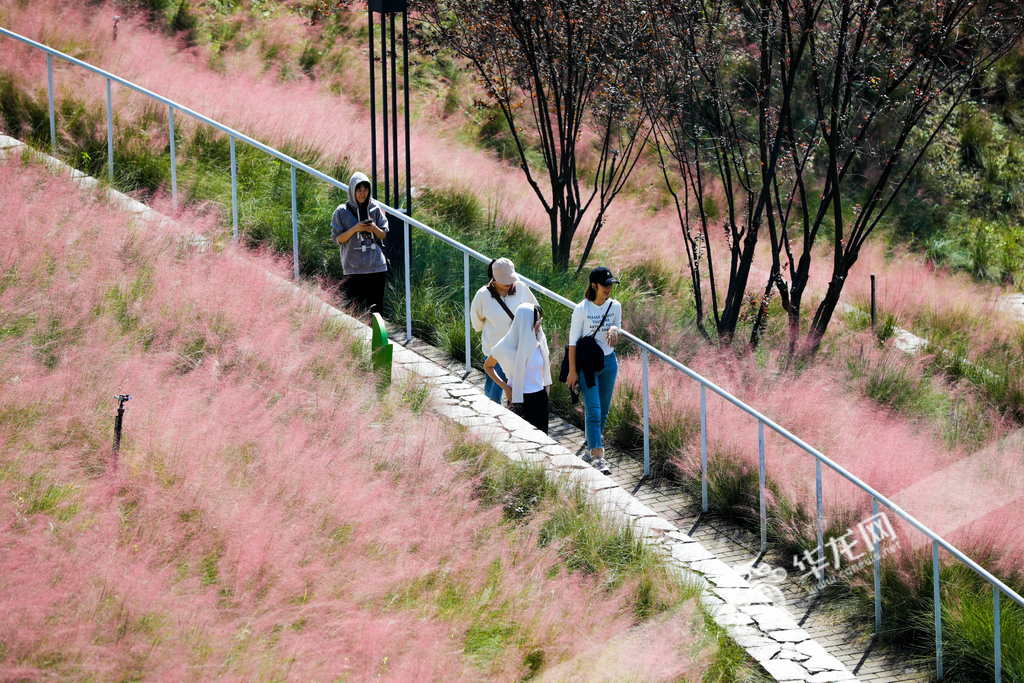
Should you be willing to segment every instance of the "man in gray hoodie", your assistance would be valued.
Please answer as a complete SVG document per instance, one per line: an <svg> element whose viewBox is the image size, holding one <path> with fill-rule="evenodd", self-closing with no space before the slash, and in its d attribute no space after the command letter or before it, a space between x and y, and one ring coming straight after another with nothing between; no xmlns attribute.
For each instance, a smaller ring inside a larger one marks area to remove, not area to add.
<svg viewBox="0 0 1024 683"><path fill-rule="evenodd" d="M332 240L338 244L343 272L346 277L344 286L346 295L352 305L369 312L383 313L383 304L387 263L382 248L382 240L386 238L389 229L386 215L378 202L370 197L371 185L367 176L359 171L352 175L349 184L349 197L346 203L338 206L332 217Z"/></svg>

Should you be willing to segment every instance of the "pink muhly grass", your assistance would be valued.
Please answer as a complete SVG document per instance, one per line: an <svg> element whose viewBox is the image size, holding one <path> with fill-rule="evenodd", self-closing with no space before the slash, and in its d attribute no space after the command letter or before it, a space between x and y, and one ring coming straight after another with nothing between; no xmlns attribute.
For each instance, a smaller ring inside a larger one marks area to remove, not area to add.
<svg viewBox="0 0 1024 683"><path fill-rule="evenodd" d="M57 13L37 4L6 7L11 28L72 52L274 145L292 144L322 150L326 158L366 167L368 156L363 84L353 83L348 91L357 101L324 93L316 84L300 79L281 83L274 72L262 73L262 63L250 52L231 56L221 73L210 70L202 47L182 53L175 42L150 32L135 19L125 18L116 45L108 41L111 5L88 11L62 3ZM771 388L768 398L776 398L774 417L884 492L897 491L956 457L861 401L839 411L843 391L819 377L811 390ZM417 162L416 185L441 185L475 192L505 221L520 220L533 229L546 230L547 220L518 170L446 139L416 124L413 137L413 155ZM917 320L927 311L955 315L960 308L979 320L994 319L989 288L966 286L962 280L935 273L912 258L883 259L882 248L867 246L856 269L864 275L851 278L843 298L864 303L869 271L878 272L883 305L902 319ZM624 196L611 208L599 247L614 255L608 261L617 268L654 254L682 254L674 208L671 204L650 216L643 202ZM6 39L0 46L12 58L6 62L27 84L45 81L45 57ZM103 82L57 62L58 89L73 89L94 108L103 108ZM806 503L814 463L795 460L792 471L804 475L779 482L785 492ZM723 452L756 453L756 424L729 437L734 443L722 442ZM127 123L140 112L141 97L116 88L118 115ZM827 501L858 496L839 478L826 474ZM307 34L284 18L273 24L283 45L293 43ZM231 347L233 362L252 363L255 357L250 343L240 342ZM769 462L790 463L792 446L769 446ZM168 346L168 361L180 368L194 360ZM755 266L753 285L769 270L763 257ZM717 248L724 246L720 225L710 231ZM198 124L179 116L178 127L187 132ZM62 316L68 330L82 328L81 322ZM281 344L287 331L265 330ZM77 353L75 346L56 341L64 353ZM756 401L759 391L747 388L744 395ZM718 407L725 417L735 420L727 406ZM210 330L191 330L206 340ZM807 299L813 305L820 293L810 292ZM82 296L72 286L66 296ZM992 335L1006 335L1001 326ZM171 292L153 296L175 298ZM586 223L578 236L586 235Z"/></svg>
<svg viewBox="0 0 1024 683"><path fill-rule="evenodd" d="M935 269L920 257L900 251L893 254L882 243L868 243L862 251L857 267L861 275L848 281L844 293L850 300L870 303L870 273L876 273L876 294L879 308L896 316L901 325L913 331L915 321L931 312L934 317L969 317L985 328L1005 326L1011 320L996 307L997 298L1006 291L1005 287L976 283L964 274L952 274L942 269Z"/></svg>
<svg viewBox="0 0 1024 683"><path fill-rule="evenodd" d="M368 115L363 106L365 83L350 88L357 101L323 92L318 84L302 78L282 82L249 52L227 58L223 74L208 69L209 57L201 47L182 52L176 42L149 31L136 17L123 17L116 44L110 40L110 17L124 11L106 4L83 9L78 5L55 2L49 8L39 4L7 7L9 29L71 53L277 148L288 144L320 152L327 163L346 160L351 168L369 168ZM519 222L546 235L549 221L519 169L453 140L454 134L439 139L435 125L414 120L411 143L415 169L414 186L446 187L475 193L502 223ZM673 208L650 217L643 202L625 196L610 208L598 248L619 255L612 259L612 266L628 265L636 254L683 253L676 237L677 225ZM102 79L55 59L55 85L59 92L72 92L98 112L106 106ZM5 61L30 92L45 82L45 55L10 40L0 41L0 53L11 57ZM126 126L141 113L146 98L115 86L114 95L117 125ZM277 37L283 41L299 39L298 18L276 19L274 25L292 38ZM185 115L176 116L176 127L186 134L198 124ZM585 240L595 215L587 216L576 237ZM90 48L84 52L75 49L84 42Z"/></svg>
<svg viewBox="0 0 1024 683"><path fill-rule="evenodd" d="M909 513L939 532L947 528L951 541L984 538L1008 562L1024 541L1024 533L994 516L972 522L968 527L951 526L949 507L935 503L927 496L948 500L948 487L929 493L912 488L914 484L942 472L972 455L962 450L949 450L933 435L887 413L872 402L852 392L835 378L842 373L824 363L795 374L790 371L773 375L753 366L753 358L742 359L708 350L699 352L688 366L793 433L852 474L898 502ZM652 426L664 425L680 419L688 425L689 442L674 462L688 476L700 476L699 385L678 372L654 362L649 371L652 400ZM708 390L708 450L711 457L721 456L743 465L756 476L758 465L758 434L757 421ZM793 504L800 505L813 522L815 504L815 468L812 456L766 427L765 453L767 477L778 486L778 492ZM823 490L825 517L843 525L870 517L871 497L823 465ZM971 480L958 480L963 500L969 500L973 489L980 495L999 493L1012 507L1024 500L1024 466L1018 460L1003 460L998 478L980 468L968 469ZM620 382L639 387L640 364L631 358L620 362ZM921 534L904 526L900 536L908 540ZM913 498L905 500L899 494L914 491Z"/></svg>
<svg viewBox="0 0 1024 683"><path fill-rule="evenodd" d="M184 247L168 227L156 233L37 167L0 163L0 214L11 217L0 269L11 284L0 289L4 323L24 326L0 338L0 359L8 379L0 387L0 507L6 514L0 532L0 631L7 633L0 671L8 675L114 678L130 674L158 680L286 678L300 680L348 675L354 680L519 680L525 673L522 657L533 649L544 651L544 669L580 657L596 643L628 642L634 625L628 589L608 592L594 580L551 570L560 564L553 548L539 549L536 525L511 530L501 524L501 510L480 508L472 482L443 459L454 438L438 419L402 408L402 385L382 396L355 374L348 340L289 289L277 286L247 259ZM467 655L463 643L470 629L510 624L518 635L493 654ZM129 392L122 448L115 469L110 450L113 393ZM691 666L689 646L665 663L667 673ZM184 229L215 238L219 231L201 220ZM627 646L618 665L627 671L637 663Z"/></svg>
<svg viewBox="0 0 1024 683"><path fill-rule="evenodd" d="M4 3L7 27L77 56L140 84L271 145L318 151L326 164L346 161L351 168L368 168L369 158L366 72L362 55L350 57L353 65L343 78L341 97L325 90L326 83L300 76L283 82L274 68L268 71L257 46L220 53L218 71L210 68L213 57L203 45L182 50L178 41L150 31L138 16L122 16L117 42L111 41L110 17L125 13L119 4L82 5L54 0L49 3ZM518 222L545 235L550 222L519 169L455 140L463 117L453 116L449 122L418 116L412 129L413 186L445 187L475 193L502 224ZM871 271L879 276L880 304L906 323L927 308L965 307L984 319L991 313L994 289L937 274L916 258L899 255L893 260L882 245L868 243L844 292L844 301L866 303ZM683 275L685 255L674 205L661 186L660 174L651 163L633 179L634 194L619 197L609 210L596 248L610 266L621 269L655 255ZM306 41L321 41L321 27L304 27L298 16L286 15L264 20L257 30L262 39L294 53ZM31 92L45 84L45 56L13 40L0 41L7 68ZM105 106L102 80L55 59L57 91L72 92L98 112ZM127 127L145 108L143 97L114 86L117 126ZM818 259L812 270L811 287L804 299L813 307L823 294L828 263ZM757 256L750 287L760 295L771 265L766 249ZM715 252L721 254L725 245L721 217L709 229ZM577 249L581 248L595 216L590 214L579 228ZM186 134L200 124L181 114L175 124ZM435 107L429 94L416 104L417 113ZM708 189L724 213L725 201L718 186ZM155 144L166 144L166 134L156 132ZM727 269L718 268L720 287Z"/></svg>

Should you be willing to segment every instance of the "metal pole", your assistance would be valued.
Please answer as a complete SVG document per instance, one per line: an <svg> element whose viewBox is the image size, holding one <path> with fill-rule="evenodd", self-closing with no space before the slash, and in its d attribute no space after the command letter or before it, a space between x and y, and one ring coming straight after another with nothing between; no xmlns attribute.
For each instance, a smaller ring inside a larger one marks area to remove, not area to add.
<svg viewBox="0 0 1024 683"><path fill-rule="evenodd" d="M764 424L759 419L758 424L759 456L759 497L760 519L761 553L767 550L767 523L766 500L766 478L765 455L765 447Z"/></svg>
<svg viewBox="0 0 1024 683"><path fill-rule="evenodd" d="M114 433L113 450L114 453L119 453L122 430L122 426L124 410L123 403L119 401L117 412L115 419Z"/></svg>
<svg viewBox="0 0 1024 683"><path fill-rule="evenodd" d="M170 142L171 173L172 189L172 210L177 212L177 191L176 168L175 134L174 117L174 111L173 106L169 106L169 120Z"/></svg>
<svg viewBox="0 0 1024 683"><path fill-rule="evenodd" d="M701 415L701 461L702 475L701 479L702 491L702 512L708 512L708 471L707 438L706 389L705 384L700 384L700 391Z"/></svg>
<svg viewBox="0 0 1024 683"><path fill-rule="evenodd" d="M129 395L115 395L115 399L118 400L118 407L117 414L115 418L114 433L114 437L112 449L112 454L113 466L116 470L117 464L117 456L119 452L122 432L123 416L125 411L124 406L125 402L133 398Z"/></svg>
<svg viewBox="0 0 1024 683"><path fill-rule="evenodd" d="M372 195L377 199L377 172L376 141L376 114L375 91L374 58L374 29L373 12L368 9L369 27L369 33L370 105L371 127L371 169Z"/></svg>
<svg viewBox="0 0 1024 683"><path fill-rule="evenodd" d="M112 104L111 80L107 77L106 82L107 110L107 142L109 179L112 185L114 178L113 147L113 135Z"/></svg>
<svg viewBox="0 0 1024 683"><path fill-rule="evenodd" d="M404 274L406 317L406 339L407 343L411 341L412 337L411 330L411 293L410 270L410 243L411 227L407 222L404 231L404 258L405 274Z"/></svg>
<svg viewBox="0 0 1024 683"><path fill-rule="evenodd" d="M54 108L54 93L52 63L52 56L47 52L48 97L49 113L51 140L51 155L56 156L55 113Z"/></svg>
<svg viewBox="0 0 1024 683"><path fill-rule="evenodd" d="M230 151L231 173L232 208L233 224L233 240L237 245L238 239L238 212L237 189L237 175L236 154L235 139L233 135L230 135Z"/></svg>
<svg viewBox="0 0 1024 683"><path fill-rule="evenodd" d="M1001 652L1001 628L1000 605L1000 590L997 586L993 586L993 613L994 635L994 651L995 683L1001 683L1001 665L1002 661Z"/></svg>
<svg viewBox="0 0 1024 683"><path fill-rule="evenodd" d="M296 168L291 164L291 201L292 205L293 245L294 279L299 280L299 253L298 240L297 217L296 184Z"/></svg>
<svg viewBox="0 0 1024 683"><path fill-rule="evenodd" d="M823 507L822 478L821 461L815 457L816 475L816 508L817 530L818 570L819 586L819 590L824 589L824 566L825 568L824 555L823 526Z"/></svg>
<svg viewBox="0 0 1024 683"><path fill-rule="evenodd" d="M874 583L875 621L875 636L879 635L882 631L881 612L880 564L880 535L879 504L877 498L873 498L873 549Z"/></svg>
<svg viewBox="0 0 1024 683"><path fill-rule="evenodd" d="M384 12L381 12L381 61L382 89L382 130L384 165L384 204L393 205L391 201L389 178L390 173L389 158L388 121L388 96L387 59L387 26Z"/></svg>
<svg viewBox="0 0 1024 683"><path fill-rule="evenodd" d="M403 21L403 75L404 109L405 145L406 177L406 215L412 217L411 176L410 145L410 92L408 46L408 22L407 11L402 13ZM405 230L411 230L411 226L407 222Z"/></svg>
<svg viewBox="0 0 1024 683"><path fill-rule="evenodd" d="M649 398L648 375L648 352L645 347L642 351L642 378L643 400L643 423L644 445L644 477L650 476L650 439L649 416Z"/></svg>
<svg viewBox="0 0 1024 683"><path fill-rule="evenodd" d="M871 286L871 328L874 332L876 324L876 290L875 286L876 282L875 274L870 274Z"/></svg>
<svg viewBox="0 0 1024 683"><path fill-rule="evenodd" d="M399 158L398 135L398 116L397 93L398 88L397 71L397 60L395 28L395 16L393 12L390 16L390 35L391 45L390 58L392 91L391 89L392 105L392 137L394 188L392 207L400 208Z"/></svg>
<svg viewBox="0 0 1024 683"><path fill-rule="evenodd" d="M939 546L938 542L933 540L933 590L936 654L937 680L942 681L944 678L942 656L942 635L941 612L941 604L939 568Z"/></svg>
<svg viewBox="0 0 1024 683"><path fill-rule="evenodd" d="M470 283L469 268L470 264L469 259L469 254L463 251L464 281L464 319L465 341L465 368L467 376L471 371L471 351L470 302L469 291Z"/></svg>

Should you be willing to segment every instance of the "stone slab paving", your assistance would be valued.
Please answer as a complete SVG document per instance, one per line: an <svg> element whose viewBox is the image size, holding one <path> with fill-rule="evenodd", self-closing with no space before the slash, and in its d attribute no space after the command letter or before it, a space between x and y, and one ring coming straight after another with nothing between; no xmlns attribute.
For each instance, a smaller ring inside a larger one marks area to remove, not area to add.
<svg viewBox="0 0 1024 683"><path fill-rule="evenodd" d="M633 526L683 574L706 590L701 601L719 625L777 680L822 683L857 680L853 670L864 670L863 654L839 637L850 629L825 620L820 610L809 615L795 612L789 604L778 606L766 592L751 584L737 568L756 559L748 547L731 539L719 526L701 520L691 511L691 501L679 487L669 487L657 481L641 483L644 466L623 454L609 450L607 456L613 467L613 475L607 478L579 459L585 447L584 432L552 415L549 438L520 424L522 420L501 408L500 426L490 425L491 433L504 432L503 440L493 444L514 459L538 463L556 476L583 487L602 511L618 521ZM426 379L435 399L443 402L438 411L470 427L473 412L487 403L482 391L484 376L479 371L465 372L465 366L415 338L404 347L448 371L458 382L433 383L437 376ZM916 681L924 679L896 676L891 667L872 667L867 681ZM411 360L396 352L396 360L409 368L418 368L423 361ZM404 337L404 331L394 329L392 341ZM794 584L790 592L803 595L803 590ZM876 668L885 672L884 676L873 675ZM406 370L395 367L396 378ZM492 415L496 403L485 409ZM465 387L474 387L478 393L468 392Z"/></svg>
<svg viewBox="0 0 1024 683"><path fill-rule="evenodd" d="M637 503L633 507L617 497L618 505L601 504L618 512L621 519L640 528L682 566L695 573L710 591L705 600L719 623L778 681L803 680L815 683L829 683L856 679L876 683L925 683L933 678L933 672L896 656L874 643L869 625L857 630L803 585L790 578L770 586L776 590L766 596L747 581L750 565L758 560L759 538L734 524L701 515L699 496L696 500L681 487L658 479L643 479L643 463L611 448L605 454L612 466L612 476L605 477L578 459L585 449L585 436L581 429L551 415L549 435L559 446L542 450L556 470L565 472L567 466L572 468L571 479L592 490L596 502L611 500L607 492L613 488ZM482 392L485 376L476 369L467 374L463 364L415 338L406 346L447 370L464 385L475 386ZM757 565L763 574L787 564L784 559L769 555ZM404 338L404 330L394 330L395 338Z"/></svg>
<svg viewBox="0 0 1024 683"><path fill-rule="evenodd" d="M827 604L819 601L814 593L809 593L806 585L787 577L783 582L771 584L782 593L775 598L795 622L830 654L838 659L862 681L921 683L931 680L933 672L920 668L920 664L901 659L872 641L870 624L861 629L853 627ZM701 515L699 497L694 499L680 487L656 481L649 483L645 482L636 493L636 497L697 540L720 561L741 571L758 559L760 542L757 536L735 525ZM643 474L642 464L620 453L611 459L615 467L613 475L626 486L636 486ZM758 566L763 576L773 568L789 566L785 559L769 553Z"/></svg>
<svg viewBox="0 0 1024 683"><path fill-rule="evenodd" d="M470 429L513 460L533 463L589 492L602 511L620 523L632 526L684 576L706 589L700 600L718 624L777 680L825 683L860 680L871 681L925 681L929 676L887 659L884 653L872 649L870 635L856 633L832 617L798 585L791 581L774 594L748 582L742 568L755 560L756 542L741 530L703 519L693 501L678 487L667 486L658 480L644 481L642 464L609 448L605 456L613 466L612 477L604 476L578 458L585 448L583 431L553 416L548 436L483 396L483 373L466 370L434 348L414 339L395 348L393 376L397 381L415 374L429 385L435 412ZM69 172L82 187L96 190L98 182L53 158L30 149L14 138L0 135L0 160L26 152L58 171ZM310 299L311 308L341 319L356 336L368 343L371 329L292 283L269 273L268 277ZM107 188L109 200L147 222L161 223L171 220L129 197Z"/></svg>

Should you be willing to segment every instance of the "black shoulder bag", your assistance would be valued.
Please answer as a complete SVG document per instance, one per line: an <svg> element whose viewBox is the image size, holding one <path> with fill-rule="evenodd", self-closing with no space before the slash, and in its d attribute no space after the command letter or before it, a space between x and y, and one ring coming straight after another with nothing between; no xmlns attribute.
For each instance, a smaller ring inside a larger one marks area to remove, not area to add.
<svg viewBox="0 0 1024 683"><path fill-rule="evenodd" d="M569 346L567 343L564 348L564 352L559 375L559 381L566 382L569 374ZM603 325L612 307L612 300L609 298L609 306L597 327L590 334L580 338L576 344L578 349L579 342L586 338L594 339L597 333ZM577 394L573 392L573 403L577 403ZM596 341L593 342L596 346Z"/></svg>

